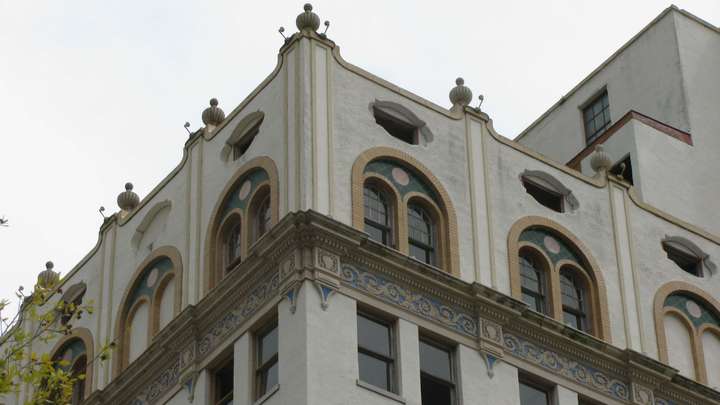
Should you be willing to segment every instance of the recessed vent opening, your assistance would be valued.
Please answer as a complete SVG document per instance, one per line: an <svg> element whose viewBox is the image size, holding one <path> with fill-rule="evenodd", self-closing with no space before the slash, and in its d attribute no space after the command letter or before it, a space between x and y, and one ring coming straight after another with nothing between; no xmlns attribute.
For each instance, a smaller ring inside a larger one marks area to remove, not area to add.
<svg viewBox="0 0 720 405"><path fill-rule="evenodd" d="M630 184L634 186L633 177L633 173L630 156L627 157L618 162L610 169L610 173L616 176L621 177Z"/></svg>
<svg viewBox="0 0 720 405"><path fill-rule="evenodd" d="M245 134L238 142L233 145L232 150L232 159L236 160L245 154L251 145L255 138L259 132L260 123L259 123Z"/></svg>
<svg viewBox="0 0 720 405"><path fill-rule="evenodd" d="M541 186L527 179L523 178L522 182L526 192L534 198L540 204L557 212L564 213L564 196L561 194Z"/></svg>
<svg viewBox="0 0 720 405"><path fill-rule="evenodd" d="M377 108L373 108L373 111L376 123L381 126L392 136L400 140L409 144L416 145L418 144L418 128L415 126L389 114L388 113Z"/></svg>
<svg viewBox="0 0 720 405"><path fill-rule="evenodd" d="M702 264L702 259L691 252L674 245L667 244L663 244L663 247L667 254L668 259L672 260L679 267L684 271L697 277L703 277Z"/></svg>

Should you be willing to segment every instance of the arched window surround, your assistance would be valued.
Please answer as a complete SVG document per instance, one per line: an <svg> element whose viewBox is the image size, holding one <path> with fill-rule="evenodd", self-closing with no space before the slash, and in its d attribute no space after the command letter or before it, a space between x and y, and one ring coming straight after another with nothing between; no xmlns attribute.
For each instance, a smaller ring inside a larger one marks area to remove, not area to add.
<svg viewBox="0 0 720 405"><path fill-rule="evenodd" d="M672 314L682 320L685 325L689 330L689 334L692 345L693 361L695 372L695 378L699 383L708 384L708 376L702 340L703 334L707 332L713 333L720 338L720 327L708 324L703 325L699 328L695 327L690 319L682 312L675 308L665 306L666 299L672 294L682 294L690 296L703 304L711 310L720 315L720 302L701 289L691 284L678 281L672 281L659 288L655 295L654 304L654 317L659 361L669 365L669 357L667 347L667 338L664 321L664 317L668 314Z"/></svg>
<svg viewBox="0 0 720 405"><path fill-rule="evenodd" d="M523 231L533 228L545 229L550 233L561 239L568 245L572 246L583 262L578 264L583 268L578 268L573 262L560 260L551 270L549 290L552 294L552 308L550 316L563 323L559 273L561 268L571 265L588 284L589 306L587 313L591 319L590 332L593 336L611 343L607 302L606 285L603 276L597 263L584 244L567 229L563 226L547 218L536 216L529 216L520 219L512 226L508 235L508 255L509 273L511 294L514 298L521 299L520 269L519 254L521 248L530 242L519 241ZM543 251L537 245L533 248Z"/></svg>
<svg viewBox="0 0 720 405"><path fill-rule="evenodd" d="M175 283L173 316L177 316L181 308L183 271L181 253L173 246L164 246L154 250L138 267L133 275L124 292L116 317L115 333L116 351L113 357L113 372L115 377L127 367L129 351L128 324L141 304L145 302L149 304L148 347L152 342L153 337L158 333L159 317L162 293L171 278ZM145 270L162 259L169 259L172 264L172 270L157 282L158 287L151 298L141 297L129 307L128 305L132 293L137 286Z"/></svg>
<svg viewBox="0 0 720 405"><path fill-rule="evenodd" d="M371 172L364 175L362 184L363 192L366 185L374 186L387 194L390 213L390 226L391 230L390 233L391 243L389 247L400 250L401 241L407 239L407 236L402 240L401 233L407 234L407 230L400 226L401 222L401 208L398 203L400 200L400 193L395 187L382 176ZM364 229L364 200L363 203L363 224L362 229Z"/></svg>
<svg viewBox="0 0 720 405"><path fill-rule="evenodd" d="M219 282L222 269L222 261L218 261L218 251L222 250L220 235L219 231L232 212L226 213L222 212L224 205L228 200L232 191L236 188L254 171L259 169L264 170L268 177L267 182L260 183L255 188L255 193L249 197L248 201L252 204L254 198L260 188L266 185L269 187L270 201L271 225L277 224L279 220L279 187L278 172L273 160L266 156L260 156L252 159L242 165L233 175L226 184L212 211L206 235L204 255L205 270L203 276L203 288L205 294ZM247 214L243 215L242 211L238 210L237 214L241 214L242 226L241 256L242 260L247 257L253 245L247 243L250 239L252 224L252 219Z"/></svg>
<svg viewBox="0 0 720 405"><path fill-rule="evenodd" d="M364 173L366 166L373 161L382 159L394 161L401 165L413 169L424 182L433 189L439 200L437 204L433 203L442 218L442 222L438 228L438 237L442 250L438 252L438 262L436 266L453 275L459 276L458 231L456 212L449 195L437 177L425 166L407 153L388 147L376 147L365 151L358 156L353 165L351 177L352 219L353 227L360 230L364 229L364 215L363 192L366 178L376 176L372 173ZM406 207L407 199L414 197L406 195L404 201L398 201L397 214L397 250L408 255L407 228L407 216Z"/></svg>
<svg viewBox="0 0 720 405"><path fill-rule="evenodd" d="M51 354L51 358L54 358L74 340L78 339L82 341L85 347L85 356L87 360L85 376L84 398L88 398L92 392L93 388L93 375L94 371L93 366L93 360L95 356L93 342L92 334L89 329L78 327L71 330L69 334L64 336L58 341L50 352ZM76 366L73 363L71 367Z"/></svg>

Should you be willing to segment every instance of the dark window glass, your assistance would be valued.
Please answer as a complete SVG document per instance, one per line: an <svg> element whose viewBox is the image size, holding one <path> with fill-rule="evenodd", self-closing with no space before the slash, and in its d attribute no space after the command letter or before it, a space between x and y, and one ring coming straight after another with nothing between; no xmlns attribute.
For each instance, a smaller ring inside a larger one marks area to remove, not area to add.
<svg viewBox="0 0 720 405"><path fill-rule="evenodd" d="M583 117L585 129L586 141L589 144L609 127L611 123L609 111L609 101L607 92L606 91L587 105L583 110Z"/></svg>
<svg viewBox="0 0 720 405"><path fill-rule="evenodd" d="M531 195L535 200L544 206L558 212L564 212L563 195L536 184L523 178L523 185L527 193Z"/></svg>
<svg viewBox="0 0 720 405"><path fill-rule="evenodd" d="M692 253L668 244L663 244L663 247L667 254L667 257L674 262L684 271L698 277L703 277L702 266L702 259Z"/></svg>
<svg viewBox="0 0 720 405"><path fill-rule="evenodd" d="M231 267L240 259L241 245L241 227L240 223L239 223L232 226L227 236L226 243L226 264L227 270L231 270Z"/></svg>
<svg viewBox="0 0 720 405"><path fill-rule="evenodd" d="M408 204L408 235L409 249L410 256L431 265L435 265L435 245L434 224L429 214L420 206L413 204Z"/></svg>
<svg viewBox="0 0 720 405"><path fill-rule="evenodd" d="M214 394L213 405L228 405L232 404L233 398L233 362L232 360L228 362L221 368L216 371L214 375Z"/></svg>
<svg viewBox="0 0 720 405"><path fill-rule="evenodd" d="M255 228L255 232L254 241L258 240L261 236L265 234L270 227L271 218L270 199L269 193L263 199L257 208L255 222L256 220Z"/></svg>
<svg viewBox="0 0 720 405"><path fill-rule="evenodd" d="M73 378L77 378L77 380L73 387L71 402L72 405L79 405L84 400L85 388L85 381L87 365L87 357L83 355L76 359L72 369L72 374Z"/></svg>
<svg viewBox="0 0 720 405"><path fill-rule="evenodd" d="M394 374L394 362L393 333L389 322L370 316L358 314L357 318L358 338L359 379L365 382L391 392L395 391Z"/></svg>
<svg viewBox="0 0 720 405"><path fill-rule="evenodd" d="M531 255L521 255L519 259L520 260L521 282L521 291L523 301L530 306L530 308L538 312L546 314L545 294L546 288L545 275L535 257Z"/></svg>
<svg viewBox="0 0 720 405"><path fill-rule="evenodd" d="M256 344L257 350L256 382L257 386L256 393L256 398L263 396L273 387L278 384L278 333L277 324L273 324L271 327L265 330L258 335Z"/></svg>
<svg viewBox="0 0 720 405"><path fill-rule="evenodd" d="M374 116L377 124L381 126L392 136L404 142L411 144L417 144L417 128L411 124L403 121L379 109L375 108L374 111Z"/></svg>
<svg viewBox="0 0 720 405"><path fill-rule="evenodd" d="M622 177L627 182L632 185L634 184L633 179L633 173L630 156L628 156L622 160L618 162L610 169L610 173L616 176Z"/></svg>
<svg viewBox="0 0 720 405"><path fill-rule="evenodd" d="M562 303L564 323L567 325L582 331L588 331L588 326L586 306L587 292L584 287L582 281L574 274L572 270L563 269L560 273Z"/></svg>
<svg viewBox="0 0 720 405"><path fill-rule="evenodd" d="M369 234L371 239L379 243L389 246L392 244L391 229L391 215L389 202L386 194L375 187L367 184L364 188L364 214L365 232Z"/></svg>
<svg viewBox="0 0 720 405"><path fill-rule="evenodd" d="M545 390L536 386L525 383L521 381L520 384L520 405L549 405L549 393Z"/></svg>
<svg viewBox="0 0 720 405"><path fill-rule="evenodd" d="M455 389L452 355L452 350L450 349L425 340L420 340L420 359L421 381L421 396L423 405L451 405L454 403Z"/></svg>

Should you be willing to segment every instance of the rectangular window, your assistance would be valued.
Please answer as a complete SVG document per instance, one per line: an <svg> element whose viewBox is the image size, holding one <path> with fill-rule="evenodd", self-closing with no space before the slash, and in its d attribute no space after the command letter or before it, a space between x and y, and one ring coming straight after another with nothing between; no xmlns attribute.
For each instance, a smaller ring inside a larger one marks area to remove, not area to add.
<svg viewBox="0 0 720 405"><path fill-rule="evenodd" d="M589 144L605 131L610 126L611 122L609 108L609 100L607 90L602 93L586 105L582 111L585 130L586 143Z"/></svg>
<svg viewBox="0 0 720 405"><path fill-rule="evenodd" d="M256 369L255 373L256 385L256 399L261 397L279 383L278 362L278 330L277 323L273 322L271 325L263 329L257 334L256 341Z"/></svg>
<svg viewBox="0 0 720 405"><path fill-rule="evenodd" d="M422 405L453 405L455 402L455 382L454 374L453 349L426 339L421 338L420 343L421 401Z"/></svg>
<svg viewBox="0 0 720 405"><path fill-rule="evenodd" d="M358 313L357 317L358 339L359 380L395 394L395 359L394 336L391 322L374 316Z"/></svg>
<svg viewBox="0 0 720 405"><path fill-rule="evenodd" d="M520 405L551 405L551 390L537 383L528 381L521 377L520 382Z"/></svg>
<svg viewBox="0 0 720 405"><path fill-rule="evenodd" d="M231 359L213 373L213 398L212 405L230 405L233 401L233 383L234 379L233 374L233 360Z"/></svg>

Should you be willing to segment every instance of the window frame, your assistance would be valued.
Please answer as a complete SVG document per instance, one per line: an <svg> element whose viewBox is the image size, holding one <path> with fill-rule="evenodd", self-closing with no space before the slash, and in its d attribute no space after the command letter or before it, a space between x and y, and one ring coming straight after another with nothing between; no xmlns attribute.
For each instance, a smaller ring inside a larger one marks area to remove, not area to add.
<svg viewBox="0 0 720 405"><path fill-rule="evenodd" d="M434 337L426 333L420 332L418 340L419 348L422 343L427 345L446 352L449 354L449 366L451 381L446 381L427 372L424 372L421 365L420 354L418 360L420 372L420 386L422 392L422 383L423 377L431 380L436 383L450 387L451 399L450 405L456 405L458 402L458 397L457 390L458 386L457 353L457 345Z"/></svg>
<svg viewBox="0 0 720 405"><path fill-rule="evenodd" d="M579 326L574 328L586 333L592 333L593 327L591 296L590 289L584 277L577 273L581 271L573 266L566 265L561 267L558 272L560 284L560 299L562 322L567 326L574 327L565 323L565 317L566 313L575 317L576 321L580 322ZM565 305L563 298L563 278L564 274L573 281L573 286L578 294L579 308L575 308Z"/></svg>
<svg viewBox="0 0 720 405"><path fill-rule="evenodd" d="M235 379L234 370L234 357L230 356L230 357L221 361L218 366L217 366L212 369L211 382L211 405L224 405L230 403L226 401L234 399L234 377ZM220 390L220 381L219 374L228 368L231 372L232 378L232 388L230 392L219 398Z"/></svg>
<svg viewBox="0 0 720 405"><path fill-rule="evenodd" d="M535 298L536 305L530 309L544 315L552 317L552 312L551 289L548 271L549 266L535 248L521 248L517 255L518 256L521 300L526 304L530 306L522 297L527 294ZM526 288L523 282L524 277L523 272L524 266L523 259L531 263L532 270L538 275L538 283L540 291L536 292ZM542 308L537 308L537 301L539 297ZM536 267L534 264L542 268Z"/></svg>
<svg viewBox="0 0 720 405"><path fill-rule="evenodd" d="M388 328L389 348L389 357L379 353L374 352L370 349L362 347L359 339L360 331L358 327L357 334L358 372L358 380L375 388L389 392L398 395L399 393L398 357L397 338L397 320L389 316L378 314L377 312L363 308L358 308L356 312L356 317L362 317L370 321L384 326ZM388 371L387 380L387 388L379 387L368 381L363 380L360 371L360 362L359 358L360 354L372 357L385 363Z"/></svg>
<svg viewBox="0 0 720 405"><path fill-rule="evenodd" d="M521 386L524 385L546 393L546 405L552 405L557 403L557 392L556 385L552 383L544 381L539 378L525 373L519 373L518 378L518 384L520 400L519 405L522 405Z"/></svg>
<svg viewBox="0 0 720 405"><path fill-rule="evenodd" d="M383 234L384 241L378 241L371 237L370 239L376 242L392 248L396 248L395 237L395 226L396 222L395 218L395 214L397 210L393 201L395 201L395 196L387 190L387 186L381 184L379 180L371 178L365 181L363 185L363 231L369 234L366 229L367 226L370 226L381 231ZM367 216L366 191L368 189L373 190L376 194L385 198L386 211L385 215L387 224L380 224Z"/></svg>
<svg viewBox="0 0 720 405"><path fill-rule="evenodd" d="M429 209L425 204L412 199L407 202L407 231L408 255L426 264L433 266L437 266L438 260L438 240L437 229L438 227L436 215L433 215L434 211ZM412 238L411 233L411 217L412 207L417 207L421 213L424 213L428 220L430 244ZM412 247L423 250L425 254L425 260L412 256Z"/></svg>
<svg viewBox="0 0 720 405"><path fill-rule="evenodd" d="M606 85L596 92L585 102L579 106L585 143L587 145L591 144L609 128L612 126L612 117L610 116L609 97ZM599 129L596 128L592 134L588 133L589 123L594 122L595 118L602 114L603 116L603 126ZM586 111L593 108L599 101L601 104L600 114L593 114L590 120L586 120ZM607 105L602 107L602 101L605 97L607 100ZM606 110L608 119L606 122L604 119Z"/></svg>
<svg viewBox="0 0 720 405"><path fill-rule="evenodd" d="M253 346L253 360L254 399L256 400L261 398L272 390L274 386L279 384L279 324L277 319L274 318L266 322L254 333ZM274 355L269 358L266 362L262 363L262 340L274 330L277 330L277 341L278 346ZM268 372L274 365L278 365L278 383L272 386L266 386Z"/></svg>
<svg viewBox="0 0 720 405"><path fill-rule="evenodd" d="M243 234L242 219L238 217L234 218L229 218L228 221L231 221L227 226L223 236L223 250L222 254L223 256L222 263L223 273L221 278L224 277L232 271L242 259L242 236ZM234 249L238 252L233 258L230 254L231 250L230 243L230 238L236 235L237 239ZM237 229L237 233L233 232Z"/></svg>
<svg viewBox="0 0 720 405"><path fill-rule="evenodd" d="M248 237L249 241L248 245L248 249L272 228L272 198L270 186L267 182L259 184L250 199L249 207L248 207L250 227L248 230ZM265 230L265 225L260 224L264 222L264 218L261 218L262 211L266 206L269 215L269 219L267 223L267 227Z"/></svg>

